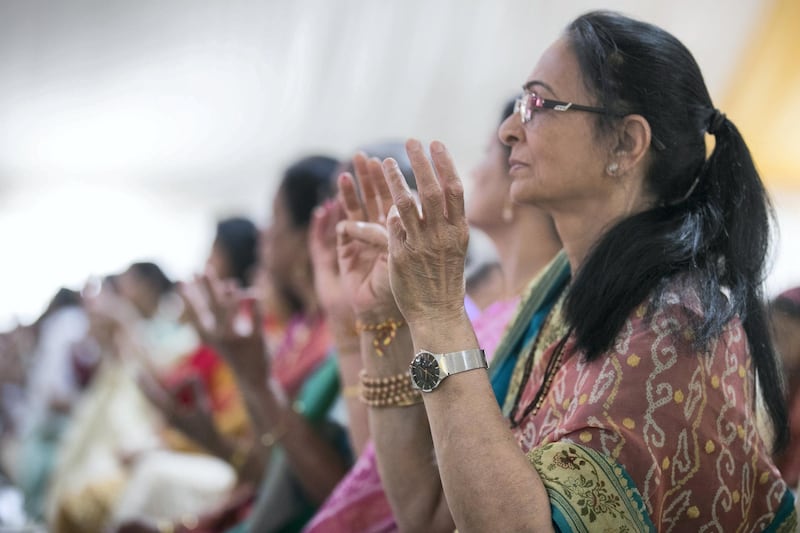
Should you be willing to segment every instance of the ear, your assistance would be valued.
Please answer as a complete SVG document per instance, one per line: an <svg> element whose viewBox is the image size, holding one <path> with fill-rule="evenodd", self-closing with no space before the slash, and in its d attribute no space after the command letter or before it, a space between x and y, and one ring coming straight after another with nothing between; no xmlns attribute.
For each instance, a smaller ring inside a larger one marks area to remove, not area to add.
<svg viewBox="0 0 800 533"><path fill-rule="evenodd" d="M616 138L612 150L610 161L619 164L620 173L624 174L641 165L650 145L652 135L649 123L642 115L632 114L622 118L616 130Z"/></svg>

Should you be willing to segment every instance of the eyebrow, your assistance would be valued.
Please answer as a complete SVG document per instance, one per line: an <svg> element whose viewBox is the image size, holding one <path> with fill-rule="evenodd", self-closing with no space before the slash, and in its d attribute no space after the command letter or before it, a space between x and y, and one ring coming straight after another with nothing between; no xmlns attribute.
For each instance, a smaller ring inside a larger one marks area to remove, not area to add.
<svg viewBox="0 0 800 533"><path fill-rule="evenodd" d="M553 96L557 97L556 93L551 86L544 82L539 80L534 80L527 82L523 85L523 89L527 91L531 91L535 86L540 86L550 92Z"/></svg>

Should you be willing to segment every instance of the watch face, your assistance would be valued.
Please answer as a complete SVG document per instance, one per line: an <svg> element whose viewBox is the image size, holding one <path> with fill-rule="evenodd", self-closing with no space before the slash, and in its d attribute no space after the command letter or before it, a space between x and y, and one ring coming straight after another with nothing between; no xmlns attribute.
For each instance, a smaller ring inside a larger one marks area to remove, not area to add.
<svg viewBox="0 0 800 533"><path fill-rule="evenodd" d="M440 383L440 370L439 365L435 357L430 352L421 352L415 356L411 366L411 377L418 388L426 392L433 390Z"/></svg>

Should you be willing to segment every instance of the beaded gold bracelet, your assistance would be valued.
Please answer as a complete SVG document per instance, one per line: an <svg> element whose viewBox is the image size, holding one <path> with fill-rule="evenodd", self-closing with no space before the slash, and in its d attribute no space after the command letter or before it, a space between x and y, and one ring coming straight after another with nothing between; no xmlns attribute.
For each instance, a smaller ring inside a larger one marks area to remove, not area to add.
<svg viewBox="0 0 800 533"><path fill-rule="evenodd" d="M420 391L413 387L408 373L403 373L392 376L371 378L362 370L360 374L361 388L361 401L371 407L405 407L414 405L422 402L422 397Z"/></svg>
<svg viewBox="0 0 800 533"><path fill-rule="evenodd" d="M359 320L356 323L356 330L359 334L366 331L376 333L372 342L377 356L381 357L385 354L384 350L396 337L398 329L404 325L403 320L395 320L390 318L375 324L367 324Z"/></svg>

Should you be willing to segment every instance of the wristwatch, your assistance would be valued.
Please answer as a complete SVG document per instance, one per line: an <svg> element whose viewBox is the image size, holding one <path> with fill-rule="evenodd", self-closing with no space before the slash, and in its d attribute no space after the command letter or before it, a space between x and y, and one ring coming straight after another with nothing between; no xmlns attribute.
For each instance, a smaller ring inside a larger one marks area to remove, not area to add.
<svg viewBox="0 0 800 533"><path fill-rule="evenodd" d="M410 365L411 380L414 387L424 392L430 392L439 386L442 380L451 375L480 368L488 368L484 350L480 349L472 349L441 354L436 354L423 350L416 354Z"/></svg>

